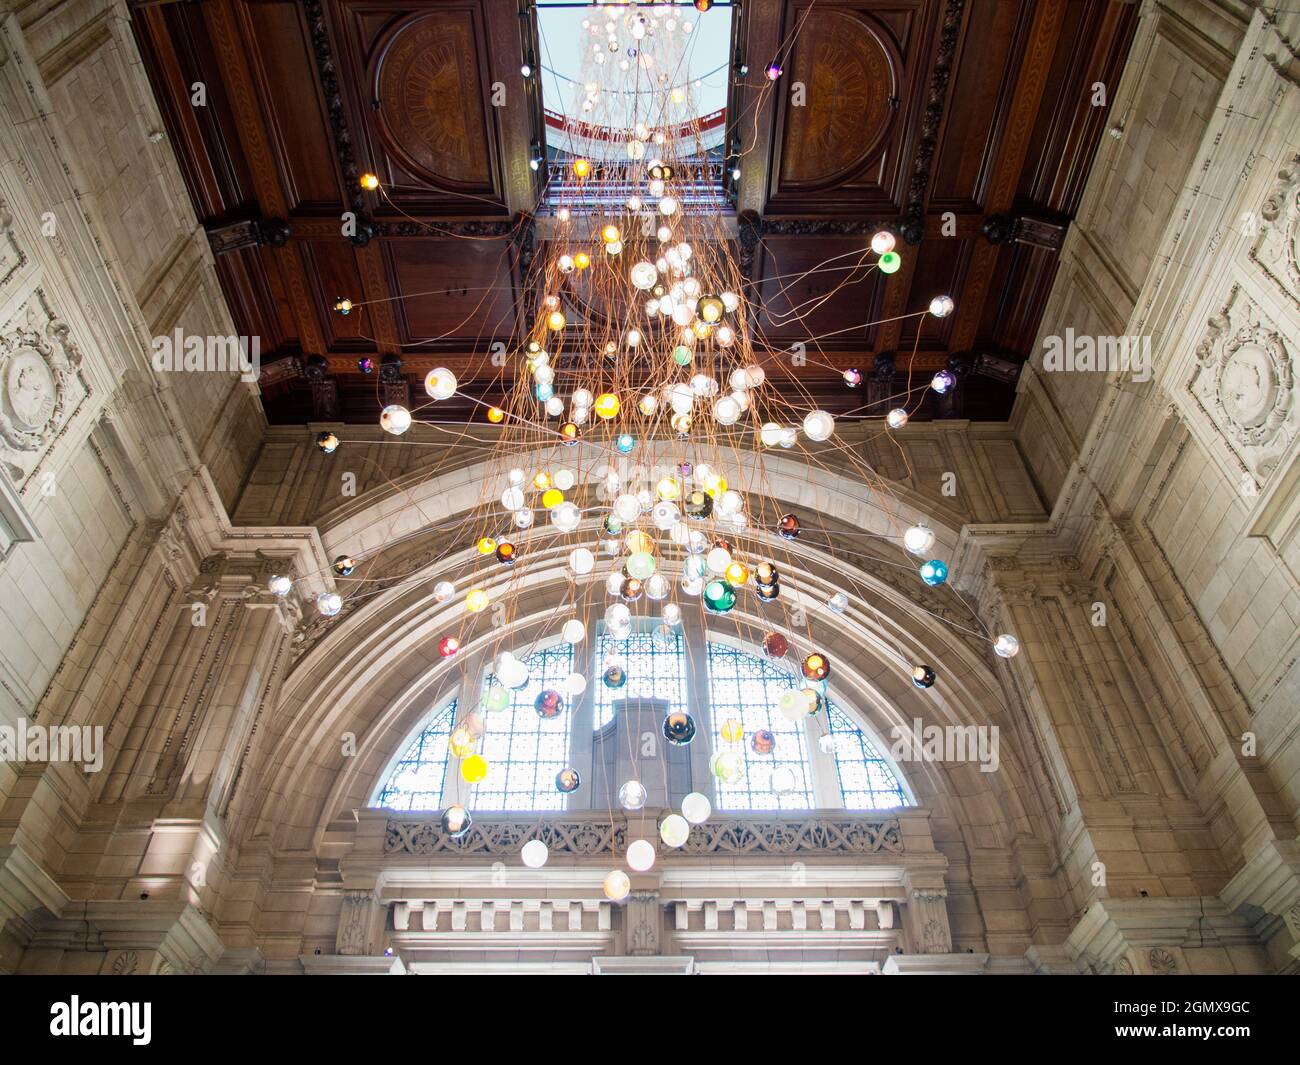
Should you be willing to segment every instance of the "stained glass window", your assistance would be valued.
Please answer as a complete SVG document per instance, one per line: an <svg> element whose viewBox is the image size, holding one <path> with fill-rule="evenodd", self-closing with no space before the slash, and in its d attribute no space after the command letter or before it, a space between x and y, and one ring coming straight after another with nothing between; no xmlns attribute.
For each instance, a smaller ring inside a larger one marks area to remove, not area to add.
<svg viewBox="0 0 1300 1065"><path fill-rule="evenodd" d="M835 740L834 752L843 806L847 809L882 809L909 805L906 794L888 762L880 756L875 747L839 708L832 704L828 707L830 731Z"/></svg>
<svg viewBox="0 0 1300 1065"><path fill-rule="evenodd" d="M563 682L573 672L574 646L563 643L538 651L524 659L530 670L529 682L522 689L511 691L511 703L505 710L487 713L480 752L490 765L487 779L472 788L467 805L474 811L530 810L564 810L566 796L555 788L555 776L568 765L570 727L572 719L571 699L563 691ZM563 693L563 710L553 718L540 717L535 706L538 696L549 689Z"/></svg>
<svg viewBox="0 0 1300 1065"><path fill-rule="evenodd" d="M372 801L372 806L402 811L437 810L441 808L450 734L456 715L457 700L453 699L444 707L435 713L418 731L392 769Z"/></svg>
<svg viewBox="0 0 1300 1065"><path fill-rule="evenodd" d="M776 709L781 692L803 685L790 673L762 659L724 644L708 643L709 686L714 750L737 749L745 756L744 778L733 782L715 781L715 806L725 810L810 809L815 806L812 774L809 762L805 725L789 720ZM755 732L768 731L775 741L770 754L757 754L751 742ZM743 739L737 744L725 743L721 730L732 720L738 720L743 728ZM774 775L793 785L779 795L773 785Z"/></svg>
<svg viewBox="0 0 1300 1065"><path fill-rule="evenodd" d="M616 640L603 631L598 640L593 688L597 692L593 727L600 729L613 719L615 702L631 698L656 698L668 701L671 710L687 710L687 688L684 640L679 630L670 633L634 632L624 640ZM606 656L612 652L627 675L627 681L621 689L610 689L602 681Z"/></svg>

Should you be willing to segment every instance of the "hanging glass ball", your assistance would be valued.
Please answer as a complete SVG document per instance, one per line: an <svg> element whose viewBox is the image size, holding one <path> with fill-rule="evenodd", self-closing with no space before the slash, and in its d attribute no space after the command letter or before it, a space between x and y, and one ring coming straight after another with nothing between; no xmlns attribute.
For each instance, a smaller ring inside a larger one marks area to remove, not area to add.
<svg viewBox="0 0 1300 1065"><path fill-rule="evenodd" d="M822 652L813 652L804 659L801 667L804 676L810 679L819 681L827 678L831 669L828 658Z"/></svg>
<svg viewBox="0 0 1300 1065"><path fill-rule="evenodd" d="M631 452L635 446L635 438L629 433L622 433L617 437L616 446L620 453L627 454Z"/></svg>
<svg viewBox="0 0 1300 1065"><path fill-rule="evenodd" d="M936 318L944 318L951 314L955 307L955 304L951 297L944 295L933 297L929 305L929 313Z"/></svg>
<svg viewBox="0 0 1300 1065"><path fill-rule="evenodd" d="M1020 642L1013 634L1000 634L994 642L994 652L1002 658L1012 658L1020 652Z"/></svg>
<svg viewBox="0 0 1300 1065"><path fill-rule="evenodd" d="M445 809L440 818L440 826L443 834L453 839L461 838L468 832L472 824L472 818L468 810L463 805L455 804Z"/></svg>
<svg viewBox="0 0 1300 1065"><path fill-rule="evenodd" d="M885 229L881 229L872 234L871 241L871 250L878 255L883 255L888 251L893 251L895 242L894 234Z"/></svg>
<svg viewBox="0 0 1300 1065"><path fill-rule="evenodd" d="M848 387L857 387L861 384L862 378L861 370L855 368L845 369L842 375L845 382Z"/></svg>
<svg viewBox="0 0 1300 1065"><path fill-rule="evenodd" d="M353 572L356 566L356 560L350 556L340 555L334 559L332 566L335 573L340 576L348 576Z"/></svg>
<svg viewBox="0 0 1300 1065"><path fill-rule="evenodd" d="M737 601L735 591L731 584L724 580L716 579L708 582L704 588L703 595L706 608L717 613L724 613L732 609Z"/></svg>
<svg viewBox="0 0 1300 1065"><path fill-rule="evenodd" d="M315 441L316 446L323 454L331 454L340 446L340 439L335 433L328 431L323 431L317 434Z"/></svg>
<svg viewBox="0 0 1300 1065"><path fill-rule="evenodd" d="M847 610L849 603L849 599L846 593L841 591L837 591L828 598L828 604L829 609L838 614L842 614Z"/></svg>
<svg viewBox="0 0 1300 1065"><path fill-rule="evenodd" d="M900 256L896 252L890 251L880 256L878 263L879 268L882 273L888 274L892 274L898 271L902 264Z"/></svg>
<svg viewBox="0 0 1300 1065"><path fill-rule="evenodd" d="M462 778L469 783L478 783L484 780L488 773L488 762L482 755L472 754L462 760L460 768Z"/></svg>
<svg viewBox="0 0 1300 1065"><path fill-rule="evenodd" d="M903 408L894 408L889 411L886 417L887 425L893 429L899 429L906 425L909 419L908 412Z"/></svg>
<svg viewBox="0 0 1300 1065"><path fill-rule="evenodd" d="M459 640L453 636L446 636L439 641L438 650L440 656L446 658L450 657L456 654L460 648Z"/></svg>
<svg viewBox="0 0 1300 1065"><path fill-rule="evenodd" d="M549 849L543 841L534 838L525 843L521 849L521 860L526 867L536 869L545 866L549 856Z"/></svg>
<svg viewBox="0 0 1300 1065"><path fill-rule="evenodd" d="M342 598L338 593L322 592L317 596L315 601L318 612L325 617L334 617L341 611L343 604Z"/></svg>
<svg viewBox="0 0 1300 1065"><path fill-rule="evenodd" d="M449 749L456 758L463 758L473 753L477 745L477 737L473 729L466 724L460 724L452 733L449 738Z"/></svg>
<svg viewBox="0 0 1300 1065"><path fill-rule="evenodd" d="M612 536L616 536L620 535L624 527L624 521L611 513L603 519L602 526L605 533Z"/></svg>
<svg viewBox="0 0 1300 1065"><path fill-rule="evenodd" d="M734 784L743 779L745 770L745 761L743 755L734 750L717 752L710 761L710 770L714 777L723 783Z"/></svg>
<svg viewBox="0 0 1300 1065"><path fill-rule="evenodd" d="M683 798L681 808L682 815L690 824L702 824L708 819L712 811L711 803L706 796L698 792L691 792Z"/></svg>
<svg viewBox="0 0 1300 1065"><path fill-rule="evenodd" d="M814 442L822 442L830 438L834 431L834 417L826 411L816 410L809 413L804 419L803 426L805 435Z"/></svg>
<svg viewBox="0 0 1300 1065"><path fill-rule="evenodd" d="M674 711L665 716L662 727L663 734L668 741L674 745L681 746L689 744L693 739L696 733L696 726L690 714L684 711Z"/></svg>
<svg viewBox="0 0 1300 1065"><path fill-rule="evenodd" d="M570 795L582 786L582 778L576 769L569 768L560 770L555 776L555 790L564 795Z"/></svg>
<svg viewBox="0 0 1300 1065"><path fill-rule="evenodd" d="M501 685L495 684L488 688L483 698L483 704L485 709L490 712L497 712L505 710L510 704L510 698L509 691Z"/></svg>
<svg viewBox="0 0 1300 1065"><path fill-rule="evenodd" d="M655 573L645 580L644 585L645 593L650 600L661 601L667 597L671 589L668 579L661 573Z"/></svg>
<svg viewBox="0 0 1300 1065"><path fill-rule="evenodd" d="M690 349L684 345L677 345L673 350L672 355L673 361L679 366L686 366L690 364L693 357Z"/></svg>
<svg viewBox="0 0 1300 1065"><path fill-rule="evenodd" d="M763 651L769 658L780 659L788 653L789 647L789 641L785 636L777 632L770 632L764 638L762 644Z"/></svg>
<svg viewBox="0 0 1300 1065"><path fill-rule="evenodd" d="M621 870L614 870L605 877L603 884L603 891L606 897L612 901L621 901L627 897L630 892L631 886L630 878Z"/></svg>
<svg viewBox="0 0 1300 1065"><path fill-rule="evenodd" d="M779 796L788 794L796 790L798 782L795 772L788 766L778 766L771 775L771 788L774 794Z"/></svg>
<svg viewBox="0 0 1300 1065"><path fill-rule="evenodd" d="M943 584L948 576L948 567L942 560L931 560L924 563L919 569L920 576L924 583L931 586L937 586Z"/></svg>
<svg viewBox="0 0 1300 1065"><path fill-rule="evenodd" d="M644 584L640 579L633 577L627 577L622 580L619 591L620 596L625 603L633 603L640 599L644 590Z"/></svg>
<svg viewBox="0 0 1300 1065"><path fill-rule="evenodd" d="M392 404L382 408L380 420L381 429L393 435L400 435L406 432L412 423L412 415L404 406Z"/></svg>
<svg viewBox="0 0 1300 1065"><path fill-rule="evenodd" d="M570 644L578 644L585 638L586 630L584 623L577 619L569 619L563 626L561 632L563 640Z"/></svg>
<svg viewBox="0 0 1300 1065"><path fill-rule="evenodd" d="M743 724L738 718L730 718L724 722L720 731L721 738L728 743L739 743L743 737Z"/></svg>
<svg viewBox="0 0 1300 1065"><path fill-rule="evenodd" d="M648 797L647 789L638 780L629 780L620 787L618 794L619 802L622 808L631 811L635 811L643 808Z"/></svg>
<svg viewBox="0 0 1300 1065"><path fill-rule="evenodd" d="M655 846L643 838L632 842L628 847L626 856L627 864L633 871L645 872L654 866L656 855Z"/></svg>
<svg viewBox="0 0 1300 1065"><path fill-rule="evenodd" d="M701 519L707 518L713 510L713 499L704 491L697 489L688 493L683 503L683 507L687 515L692 518Z"/></svg>
<svg viewBox="0 0 1300 1065"><path fill-rule="evenodd" d="M280 598L286 597L292 589L292 579L286 576L280 575L273 575L268 582L268 590L274 595Z"/></svg>
<svg viewBox="0 0 1300 1065"><path fill-rule="evenodd" d="M628 559L626 568L631 577L643 581L655 573L656 567L656 561L654 555L644 550L633 553Z"/></svg>
<svg viewBox="0 0 1300 1065"><path fill-rule="evenodd" d="M507 541L498 542L495 552L495 556L500 563L506 565L512 565L516 557L516 549L514 545Z"/></svg>
<svg viewBox="0 0 1300 1065"><path fill-rule="evenodd" d="M903 535L903 542L906 550L914 555L924 556L935 543L935 534L931 529L923 524L919 523L908 528Z"/></svg>
<svg viewBox="0 0 1300 1065"><path fill-rule="evenodd" d="M751 734L750 743L751 749L758 755L770 755L775 748L776 740L774 735L770 730L758 729Z"/></svg>
<svg viewBox="0 0 1300 1065"><path fill-rule="evenodd" d="M919 689L929 689L936 681L937 675L934 669L927 665L922 664L914 667L912 671L912 679L915 686Z"/></svg>
<svg viewBox="0 0 1300 1065"><path fill-rule="evenodd" d="M659 827L660 837L666 846L677 848L683 846L688 840L690 833L690 825L683 816L676 814L670 814L664 818Z"/></svg>
<svg viewBox="0 0 1300 1065"><path fill-rule="evenodd" d="M945 394L955 386L956 382L955 376L950 372L946 370L941 370L932 377L930 384L931 389L938 394Z"/></svg>
<svg viewBox="0 0 1300 1065"><path fill-rule="evenodd" d="M614 689L620 689L627 683L627 675L624 669L619 666L615 665L606 669L602 678L603 682L607 688Z"/></svg>
<svg viewBox="0 0 1300 1065"><path fill-rule="evenodd" d="M755 566L754 572L755 582L759 585L770 585L778 583L779 579L779 572L776 566L770 562L764 561Z"/></svg>
<svg viewBox="0 0 1300 1065"><path fill-rule="evenodd" d="M778 526L778 531L781 536L788 540L793 540L800 534L800 521L793 513L787 513L780 518Z"/></svg>
<svg viewBox="0 0 1300 1065"><path fill-rule="evenodd" d="M534 704L536 712L540 718L549 720L557 717L563 712L565 704L563 698L558 691L548 689L543 691L537 696Z"/></svg>

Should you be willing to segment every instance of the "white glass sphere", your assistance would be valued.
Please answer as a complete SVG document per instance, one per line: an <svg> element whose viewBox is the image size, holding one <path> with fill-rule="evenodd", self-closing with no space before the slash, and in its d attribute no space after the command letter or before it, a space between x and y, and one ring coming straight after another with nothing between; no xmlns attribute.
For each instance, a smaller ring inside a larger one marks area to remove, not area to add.
<svg viewBox="0 0 1300 1065"><path fill-rule="evenodd" d="M729 396L725 396L715 402L713 409L713 413L716 420L720 425L729 426L735 424L739 419L741 412L739 404Z"/></svg>
<svg viewBox="0 0 1300 1065"><path fill-rule="evenodd" d="M327 617L333 617L341 611L342 605L342 598L338 593L322 592L316 597L316 606L321 615Z"/></svg>
<svg viewBox="0 0 1300 1065"><path fill-rule="evenodd" d="M762 444L767 447L775 447L780 444L784 434L784 428L775 422L768 422L763 424L760 430L760 439Z"/></svg>
<svg viewBox="0 0 1300 1065"><path fill-rule="evenodd" d="M608 606L604 615L604 619L607 625L612 628L624 628L631 623L631 613L629 607L621 601Z"/></svg>
<svg viewBox="0 0 1300 1065"><path fill-rule="evenodd" d="M695 395L701 397L709 397L715 395L719 392L718 382L712 377L706 374L696 374L691 378L690 386Z"/></svg>
<svg viewBox="0 0 1300 1065"><path fill-rule="evenodd" d="M561 398L553 395L545 402L545 410L548 415L552 417L559 417L564 411L564 404Z"/></svg>
<svg viewBox="0 0 1300 1065"><path fill-rule="evenodd" d="M268 582L268 588L270 592L278 597L284 597L288 595L292 588L292 581L289 577L281 575L273 575Z"/></svg>
<svg viewBox="0 0 1300 1065"><path fill-rule="evenodd" d="M736 293L729 291L724 291L721 295L725 310L729 313L734 313L738 308L740 304L740 298Z"/></svg>
<svg viewBox="0 0 1300 1065"><path fill-rule="evenodd" d="M613 901L621 901L626 898L630 891L631 886L629 877L621 870L614 870L607 875L603 883L603 891L607 898Z"/></svg>
<svg viewBox="0 0 1300 1065"><path fill-rule="evenodd" d="M616 498L613 505L613 511L616 517L626 523L634 522L641 514L641 502L635 494L623 493Z"/></svg>
<svg viewBox="0 0 1300 1065"><path fill-rule="evenodd" d="M918 524L906 529L903 538L904 545L907 551L916 555L928 555L935 542L936 537L933 531L923 524Z"/></svg>
<svg viewBox="0 0 1300 1065"><path fill-rule="evenodd" d="M901 407L896 407L885 415L885 421L891 429L900 429L907 424L907 412Z"/></svg>
<svg viewBox="0 0 1300 1065"><path fill-rule="evenodd" d="M628 847L626 856L627 864L633 871L642 872L648 871L654 865L656 854L654 845L646 840L640 839L632 842Z"/></svg>
<svg viewBox="0 0 1300 1065"><path fill-rule="evenodd" d="M673 196L665 195L659 201L659 209L660 213L666 216L670 216L676 213L678 206L677 200Z"/></svg>
<svg viewBox="0 0 1300 1065"><path fill-rule="evenodd" d="M562 682L562 686L569 695L576 696L581 694L587 689L587 678L581 673L573 672Z"/></svg>
<svg viewBox="0 0 1300 1065"><path fill-rule="evenodd" d="M743 498L738 491L728 489L716 500L716 510L721 517L730 518L740 513L743 508Z"/></svg>
<svg viewBox="0 0 1300 1065"><path fill-rule="evenodd" d="M821 442L830 438L834 431L834 417L826 411L816 410L806 415L803 422L804 433L812 441Z"/></svg>
<svg viewBox="0 0 1300 1065"><path fill-rule="evenodd" d="M533 839L525 843L521 850L521 860L526 867L535 869L543 867L547 862L549 855L549 850L546 844L541 840Z"/></svg>
<svg viewBox="0 0 1300 1065"><path fill-rule="evenodd" d="M692 409L696 396L690 386L679 381L667 390L667 398L674 412L680 414L689 413Z"/></svg>
<svg viewBox="0 0 1300 1065"><path fill-rule="evenodd" d="M585 638L586 632L585 624L581 621L577 619L571 619L566 621L561 631L562 637L566 643L575 645L582 642Z"/></svg>
<svg viewBox="0 0 1300 1065"><path fill-rule="evenodd" d="M571 407L577 409L590 408L594 402L594 397L591 391L585 388L581 388L574 391L571 397L570 403Z"/></svg>
<svg viewBox="0 0 1300 1065"><path fill-rule="evenodd" d="M433 592L436 601L440 603L449 600L455 593L455 585L449 581L444 580L436 583L434 587Z"/></svg>
<svg viewBox="0 0 1300 1065"><path fill-rule="evenodd" d="M524 482L526 474L522 468L515 467L510 470L508 474L508 480L511 485L516 486L521 486Z"/></svg>
<svg viewBox="0 0 1300 1065"><path fill-rule="evenodd" d="M828 607L834 612L838 614L844 613L849 604L849 599L846 593L841 591L837 591L828 598Z"/></svg>
<svg viewBox="0 0 1300 1065"><path fill-rule="evenodd" d="M620 596L623 582L623 577L620 571L616 570L610 573L607 578L607 593L612 596ZM617 541L607 541L615 546L608 552L611 554L618 554L618 549Z"/></svg>
<svg viewBox="0 0 1300 1065"><path fill-rule="evenodd" d="M412 423L412 416L409 410L399 404L391 404L382 409L380 419L380 425L383 430L394 435L400 435L406 432Z"/></svg>
<svg viewBox="0 0 1300 1065"><path fill-rule="evenodd" d="M643 415L648 416L653 415L658 406L658 400L656 396L649 394L642 396L638 402L638 408Z"/></svg>
<svg viewBox="0 0 1300 1065"><path fill-rule="evenodd" d="M528 509L520 509L514 513L514 521L516 526L521 529L526 529L531 527L534 522L534 516L532 511Z"/></svg>
<svg viewBox="0 0 1300 1065"><path fill-rule="evenodd" d="M685 818L677 814L670 814L664 818L659 827L660 838L666 846L677 848L685 844L690 835L690 826Z"/></svg>
<svg viewBox="0 0 1300 1065"><path fill-rule="evenodd" d="M439 367L429 371L425 378L425 387L428 394L436 400L443 400L451 398L455 393L457 386L457 379L454 373L445 367Z"/></svg>
<svg viewBox="0 0 1300 1065"><path fill-rule="evenodd" d="M732 554L723 547L717 547L710 550L707 554L705 560L708 570L717 574L723 574L732 561Z"/></svg>
<svg viewBox="0 0 1300 1065"><path fill-rule="evenodd" d="M797 786L797 779L793 770L787 766L778 766L771 775L771 789L777 795L784 795L793 792Z"/></svg>
<svg viewBox="0 0 1300 1065"><path fill-rule="evenodd" d="M712 811L711 804L707 796L697 792L688 793L683 799L681 807L682 815L690 824L702 824L708 819Z"/></svg>
<svg viewBox="0 0 1300 1065"><path fill-rule="evenodd" d="M576 478L574 472L566 468L556 471L553 476L553 483L555 487L563 491L567 491L573 488L576 482Z"/></svg>
<svg viewBox="0 0 1300 1065"><path fill-rule="evenodd" d="M647 597L652 600L659 601L665 599L670 591L670 585L668 579L662 573L656 572L644 582L644 590Z"/></svg>
<svg viewBox="0 0 1300 1065"><path fill-rule="evenodd" d="M664 619L665 624L671 625L675 625L682 620L682 608L675 603L664 603L663 613L659 616Z"/></svg>
<svg viewBox="0 0 1300 1065"><path fill-rule="evenodd" d="M1004 658L1011 658L1018 654L1020 647L1020 642L1014 635L1008 634L1001 634L995 639L994 648L995 653Z"/></svg>
<svg viewBox="0 0 1300 1065"><path fill-rule="evenodd" d="M501 503L504 509L512 513L517 510L521 509L525 503L525 497L521 488L515 486L511 486L504 491L501 496Z"/></svg>
<svg viewBox="0 0 1300 1065"><path fill-rule="evenodd" d="M896 239L892 233L882 230L874 234L871 239L870 245L873 252L878 255L882 255L892 250L896 244Z"/></svg>
<svg viewBox="0 0 1300 1065"><path fill-rule="evenodd" d="M659 530L670 530L680 522L680 511L675 503L663 500L652 509L652 521Z"/></svg>
<svg viewBox="0 0 1300 1065"><path fill-rule="evenodd" d="M631 282L637 289L648 290L654 287L658 280L658 271L653 263L642 261L637 263L631 268L630 275Z"/></svg>
<svg viewBox="0 0 1300 1065"><path fill-rule="evenodd" d="M562 532L573 532L578 528L581 522L581 510L571 502L563 502L553 508L550 513L552 524Z"/></svg>
<svg viewBox="0 0 1300 1065"><path fill-rule="evenodd" d="M679 585L685 595L698 596L702 593L704 586L704 582L702 578L691 577L684 574Z"/></svg>
<svg viewBox="0 0 1300 1065"><path fill-rule="evenodd" d="M553 368L548 364L543 363L536 366L533 372L535 383L545 385L553 384L555 375Z"/></svg>
<svg viewBox="0 0 1300 1065"><path fill-rule="evenodd" d="M580 547L570 552L568 562L574 573L578 575L584 575L593 571L595 564L595 556L588 548Z"/></svg>
<svg viewBox="0 0 1300 1065"><path fill-rule="evenodd" d="M618 794L619 803L625 810L634 811L643 808L648 796L647 790L638 780L631 780L624 783L620 788Z"/></svg>
<svg viewBox="0 0 1300 1065"><path fill-rule="evenodd" d="M943 295L933 298L929 305L929 313L935 317L939 318L943 318L951 314L955 307L954 302L950 296Z"/></svg>

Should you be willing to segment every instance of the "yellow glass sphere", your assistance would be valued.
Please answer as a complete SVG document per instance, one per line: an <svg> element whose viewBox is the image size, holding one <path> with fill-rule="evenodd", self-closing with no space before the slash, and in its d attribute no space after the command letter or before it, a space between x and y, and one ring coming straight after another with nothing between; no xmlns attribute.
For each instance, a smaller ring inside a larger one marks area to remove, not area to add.
<svg viewBox="0 0 1300 1065"><path fill-rule="evenodd" d="M540 471L533 477L533 483L535 488L543 490L548 489L551 485L551 479L549 473L545 471Z"/></svg>
<svg viewBox="0 0 1300 1065"><path fill-rule="evenodd" d="M501 409L496 407L490 407L487 412L487 419L494 424L502 422L505 416L505 412Z"/></svg>
<svg viewBox="0 0 1300 1065"><path fill-rule="evenodd" d="M718 474L710 474L705 480L705 490L708 495L716 499L727 491L727 483L726 478Z"/></svg>
<svg viewBox="0 0 1300 1065"><path fill-rule="evenodd" d="M476 746L477 738L473 732L466 725L461 725L454 730L450 739L450 748L454 756L462 758L473 753Z"/></svg>
<svg viewBox="0 0 1300 1065"><path fill-rule="evenodd" d="M485 555L493 553L496 549L497 545L495 540L489 537L483 537L477 543L477 549L479 553Z"/></svg>
<svg viewBox="0 0 1300 1065"><path fill-rule="evenodd" d="M648 534L640 530L633 530L626 535L625 542L629 553L653 553L654 547L654 541Z"/></svg>
<svg viewBox="0 0 1300 1065"><path fill-rule="evenodd" d="M725 721L721 730L721 735L724 740L729 743L739 743L743 737L743 723L738 719L732 718Z"/></svg>
<svg viewBox="0 0 1300 1065"><path fill-rule="evenodd" d="M467 593L465 601L466 609L473 613L481 612L490 604L490 597L486 591L476 588Z"/></svg>
<svg viewBox="0 0 1300 1065"><path fill-rule="evenodd" d="M669 477L665 477L660 480L657 485L656 490L658 497L664 501L673 501L679 498L680 494L680 487L679 483L675 478Z"/></svg>
<svg viewBox="0 0 1300 1065"><path fill-rule="evenodd" d="M543 492L542 503L545 508L549 510L557 506L565 500L563 494L559 489L551 488Z"/></svg>
<svg viewBox="0 0 1300 1065"><path fill-rule="evenodd" d="M589 176L591 171L591 164L586 158L577 158L573 164L573 171L575 175L580 178L585 178Z"/></svg>
<svg viewBox="0 0 1300 1065"><path fill-rule="evenodd" d="M469 783L477 783L482 781L486 778L488 771L488 761L481 755L473 754L463 760L461 764L461 774L464 780Z"/></svg>
<svg viewBox="0 0 1300 1065"><path fill-rule="evenodd" d="M742 563L738 561L734 561L725 568L725 576L728 582L734 586L739 586L744 584L748 581L749 573L748 568Z"/></svg>
<svg viewBox="0 0 1300 1065"><path fill-rule="evenodd" d="M579 252L574 257L574 265L579 270L584 270L590 266L590 257L584 252Z"/></svg>
<svg viewBox="0 0 1300 1065"><path fill-rule="evenodd" d="M692 421L691 416L687 413L678 413L673 415L669 422L675 431L684 436L689 433L692 426Z"/></svg>
<svg viewBox="0 0 1300 1065"><path fill-rule="evenodd" d="M379 187L379 178L373 173L368 172L361 175L360 182L361 187L368 191L373 191Z"/></svg>
<svg viewBox="0 0 1300 1065"><path fill-rule="evenodd" d="M553 331L558 331L563 329L566 323L565 315L560 311L556 310L550 313L547 319L547 325Z"/></svg>
<svg viewBox="0 0 1300 1065"><path fill-rule="evenodd" d="M620 408L619 398L614 393L603 393L596 398L594 405L595 412L600 418L611 419L618 415Z"/></svg>
<svg viewBox="0 0 1300 1065"><path fill-rule="evenodd" d="M694 335L700 339L705 339L711 334L713 327L708 323L701 320L696 320L691 327Z"/></svg>
<svg viewBox="0 0 1300 1065"><path fill-rule="evenodd" d="M601 232L602 240L607 244L619 241L621 236L620 229L616 226L612 224L605 226Z"/></svg>

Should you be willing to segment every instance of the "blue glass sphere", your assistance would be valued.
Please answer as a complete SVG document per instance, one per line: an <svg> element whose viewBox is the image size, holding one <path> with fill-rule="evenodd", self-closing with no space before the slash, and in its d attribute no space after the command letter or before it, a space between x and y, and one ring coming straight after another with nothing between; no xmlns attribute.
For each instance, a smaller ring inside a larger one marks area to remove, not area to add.
<svg viewBox="0 0 1300 1065"><path fill-rule="evenodd" d="M943 584L948 576L948 566L942 561L937 559L928 561L921 565L919 571L921 578L926 585L935 586Z"/></svg>
<svg viewBox="0 0 1300 1065"><path fill-rule="evenodd" d="M619 451L624 454L630 453L635 448L635 438L629 433L622 433L617 437L616 446Z"/></svg>

